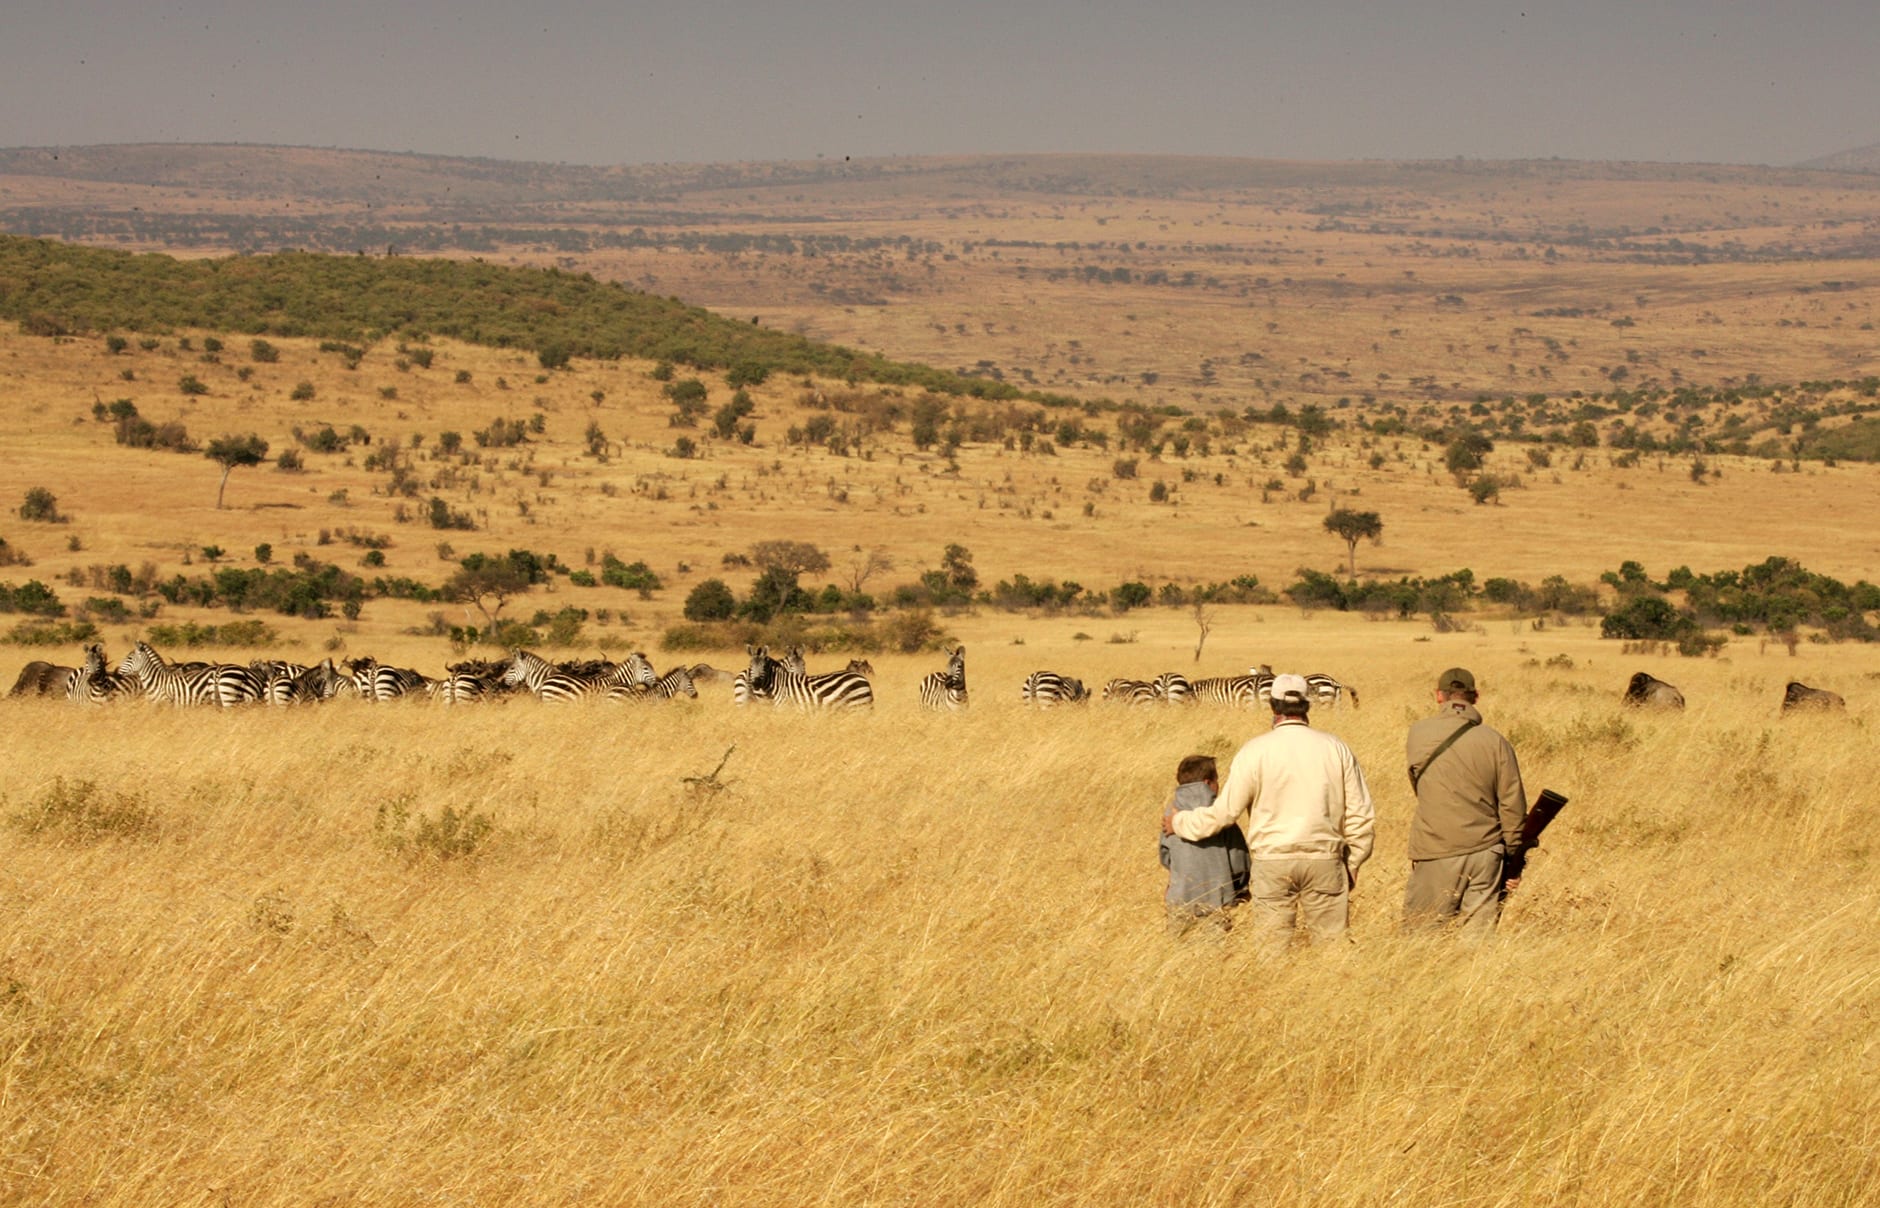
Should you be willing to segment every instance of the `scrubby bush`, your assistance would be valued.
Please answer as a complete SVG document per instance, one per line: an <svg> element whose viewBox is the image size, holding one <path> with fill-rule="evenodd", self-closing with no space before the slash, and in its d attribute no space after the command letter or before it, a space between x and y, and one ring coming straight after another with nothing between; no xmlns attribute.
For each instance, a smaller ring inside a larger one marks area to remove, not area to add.
<svg viewBox="0 0 1880 1208"><path fill-rule="evenodd" d="M683 607L683 614L688 620L701 622L728 620L736 613L737 601L730 587L721 580L713 578L703 581L689 593Z"/></svg>
<svg viewBox="0 0 1880 1208"><path fill-rule="evenodd" d="M76 845L87 845L111 839L152 841L159 837L161 829L159 813L136 788L101 789L96 782L55 777L50 786L7 819L13 828L26 835Z"/></svg>
<svg viewBox="0 0 1880 1208"><path fill-rule="evenodd" d="M22 520L39 523L65 523L70 518L60 513L56 496L48 489L42 486L35 486L26 491L16 512Z"/></svg>

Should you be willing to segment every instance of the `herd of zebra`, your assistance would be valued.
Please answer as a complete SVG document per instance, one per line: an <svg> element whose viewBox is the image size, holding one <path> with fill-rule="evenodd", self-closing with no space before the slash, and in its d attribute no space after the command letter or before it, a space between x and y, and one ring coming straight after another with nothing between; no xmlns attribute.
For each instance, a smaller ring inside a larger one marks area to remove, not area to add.
<svg viewBox="0 0 1880 1208"><path fill-rule="evenodd" d="M1165 672L1150 680L1119 678L1108 681L1100 691L1103 701L1131 706L1196 703L1252 709L1270 704L1274 672L1264 663L1243 675L1191 679L1175 672ZM1049 671L1037 671L1028 676L1022 688L1022 699L1032 707L1045 708L1088 701L1091 695L1080 679ZM1354 709L1360 704L1356 690L1328 675L1317 673L1304 676L1312 705L1336 705L1347 698Z"/></svg>
<svg viewBox="0 0 1880 1208"><path fill-rule="evenodd" d="M499 660L472 660L451 664L438 679L367 657L303 664L269 659L247 663L170 662L145 642L140 642L112 669L100 644L87 645L81 665L75 668L34 661L21 672L11 696L54 696L92 705L136 697L174 705L232 707L254 703L283 706L345 698L382 702L415 697L455 705L520 694L555 703L591 700L650 702L699 697L699 685L729 680L733 702L809 710L843 710L873 707L873 666L858 658L839 671L810 674L801 646L788 648L779 659L765 647L747 647L748 666L734 674L702 663L657 672L645 654L636 652L621 660L553 662L520 648ZM1170 671L1147 681L1113 679L1102 689L1102 699L1119 704L1201 703L1254 708L1269 702L1273 672L1264 664L1245 675L1191 679ZM969 705L964 645L948 650L945 668L925 676L917 686L921 707L934 711L961 711ZM1080 679L1050 671L1037 671L1024 680L1021 700L1036 709L1078 703L1091 699ZM1306 676L1315 704L1357 703L1357 692L1328 675Z"/></svg>
<svg viewBox="0 0 1880 1208"><path fill-rule="evenodd" d="M658 673L644 653L635 652L622 661L596 660L554 663L520 648L499 661L475 660L451 664L442 678L431 678L415 670L383 664L369 657L307 665L270 659L243 664L169 661L146 643L140 642L112 669L100 644L87 645L81 666L73 668L37 661L23 668L9 695L60 697L89 705L136 698L177 705L233 707L248 704L292 705L348 698L372 701L424 698L453 705L517 694L557 703L587 700L656 701L699 697L698 684L730 679L734 702L806 709L866 708L873 705L872 664L858 658L836 673L808 674L800 646L787 650L783 659L770 658L767 648L749 648L750 665L734 675L702 663ZM919 686L922 706L936 710L960 710L967 705L964 646L950 650L946 669L926 676Z"/></svg>

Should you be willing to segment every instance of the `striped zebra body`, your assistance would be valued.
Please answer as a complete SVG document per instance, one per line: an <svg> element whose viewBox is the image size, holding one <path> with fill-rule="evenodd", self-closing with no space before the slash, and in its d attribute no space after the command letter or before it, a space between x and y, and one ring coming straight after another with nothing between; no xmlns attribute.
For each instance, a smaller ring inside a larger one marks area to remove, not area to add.
<svg viewBox="0 0 1880 1208"><path fill-rule="evenodd" d="M617 701L646 701L669 700L682 696L695 699L699 696L689 668L681 666L673 669L649 683L638 681L610 686L606 692L607 699Z"/></svg>
<svg viewBox="0 0 1880 1208"><path fill-rule="evenodd" d="M163 703L228 707L261 700L262 688L248 668L229 664L201 664L171 665L146 643L139 642L120 664L118 673L135 681L146 697Z"/></svg>
<svg viewBox="0 0 1880 1208"><path fill-rule="evenodd" d="M1158 701L1155 683L1124 678L1116 678L1107 682L1102 691L1102 698L1107 702L1131 706L1151 705Z"/></svg>
<svg viewBox="0 0 1880 1208"><path fill-rule="evenodd" d="M1167 703L1176 704L1188 703L1191 695L1191 682L1179 673L1165 672L1158 675L1153 682L1153 686L1156 698Z"/></svg>
<svg viewBox="0 0 1880 1208"><path fill-rule="evenodd" d="M328 658L313 666L294 671L295 664L276 664L277 670L268 676L263 686L263 700L270 705L283 705L324 702L340 695L356 695L357 691L354 680L338 671Z"/></svg>
<svg viewBox="0 0 1880 1208"><path fill-rule="evenodd" d="M108 669L101 644L91 644L86 647L86 656L83 665L72 673L66 692L69 699L80 704L103 704L121 697L139 695L139 688L133 680Z"/></svg>
<svg viewBox="0 0 1880 1208"><path fill-rule="evenodd" d="M960 646L949 653L948 665L944 671L929 674L920 682L920 699L922 708L935 711L962 711L968 707L968 694L965 673L964 647Z"/></svg>
<svg viewBox="0 0 1880 1208"><path fill-rule="evenodd" d="M480 658L447 665L447 675L429 684L426 690L432 700L447 704L472 703L500 695L508 690L502 679L509 666L508 659L492 662Z"/></svg>
<svg viewBox="0 0 1880 1208"><path fill-rule="evenodd" d="M1087 700L1088 693L1081 681L1076 678L1049 671L1036 671L1027 676L1021 691L1022 699L1032 707L1044 709Z"/></svg>
<svg viewBox="0 0 1880 1208"><path fill-rule="evenodd" d="M761 647L753 652L751 667L747 669L753 695L767 696L774 707L816 710L871 708L873 704L873 689L867 678L854 672L844 671L810 675L770 658L766 649ZM797 662L801 661L800 651L792 650Z"/></svg>
<svg viewBox="0 0 1880 1208"><path fill-rule="evenodd" d="M524 688L545 702L561 703L604 697L613 683L599 684L593 680L557 671L554 665L529 651L518 649L511 651L510 665L502 680L507 686Z"/></svg>
<svg viewBox="0 0 1880 1208"><path fill-rule="evenodd" d="M1256 698L1261 705L1270 707L1272 683L1275 677L1269 665L1262 664L1249 670L1248 674L1254 680Z"/></svg>
<svg viewBox="0 0 1880 1208"><path fill-rule="evenodd" d="M1337 706L1343 697L1348 697L1352 708L1357 709L1359 705L1358 695L1355 688L1344 684L1329 675L1315 673L1305 676L1309 696L1314 705Z"/></svg>
<svg viewBox="0 0 1880 1208"><path fill-rule="evenodd" d="M470 703L483 700L489 692L486 682L482 677L466 672L451 672L442 678L434 681L427 687L427 692L432 700L447 704Z"/></svg>
<svg viewBox="0 0 1880 1208"><path fill-rule="evenodd" d="M1250 675L1204 678L1191 681L1187 700L1201 704L1218 704L1238 708L1258 708L1261 703L1260 684L1258 676ZM1270 677L1265 685L1270 699Z"/></svg>
<svg viewBox="0 0 1880 1208"><path fill-rule="evenodd" d="M372 699L384 702L415 694L423 694L430 680L416 670L379 665L375 670L372 680Z"/></svg>
<svg viewBox="0 0 1880 1208"><path fill-rule="evenodd" d="M748 667L736 674L732 688L734 704L742 706L752 702L769 698L768 687L760 688L754 685L752 670ZM785 668L800 674L807 674L801 647L792 647L786 653L782 663ZM747 644L747 653L755 658L757 650Z"/></svg>

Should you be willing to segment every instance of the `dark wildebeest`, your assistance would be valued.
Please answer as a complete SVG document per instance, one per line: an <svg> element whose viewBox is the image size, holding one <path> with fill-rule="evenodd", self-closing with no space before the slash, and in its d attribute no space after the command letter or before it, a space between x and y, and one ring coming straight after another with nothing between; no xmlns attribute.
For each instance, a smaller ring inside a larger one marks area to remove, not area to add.
<svg viewBox="0 0 1880 1208"><path fill-rule="evenodd" d="M1785 713L1792 710L1815 709L1844 709L1845 700L1838 694L1825 690L1811 688L1799 682L1792 681L1787 684L1781 709Z"/></svg>
<svg viewBox="0 0 1880 1208"><path fill-rule="evenodd" d="M77 675L77 668L57 665L44 661L36 660L29 663L23 668L9 693L9 697L36 696L65 696Z"/></svg>
<svg viewBox="0 0 1880 1208"><path fill-rule="evenodd" d="M1622 703L1629 706L1680 709L1685 708L1685 699L1677 688L1644 672L1638 672L1631 679L1622 699Z"/></svg>

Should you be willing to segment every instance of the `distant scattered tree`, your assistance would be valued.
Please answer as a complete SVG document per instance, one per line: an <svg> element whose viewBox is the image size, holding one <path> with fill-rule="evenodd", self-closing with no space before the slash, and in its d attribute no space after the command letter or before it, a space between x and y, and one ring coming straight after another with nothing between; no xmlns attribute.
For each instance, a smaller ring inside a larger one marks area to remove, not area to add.
<svg viewBox="0 0 1880 1208"><path fill-rule="evenodd" d="M205 457L222 465L223 471L218 490L216 509L221 510L228 477L234 468L257 466L265 459L269 448L268 443L255 434L251 433L244 436L225 436L212 440L205 452Z"/></svg>
<svg viewBox="0 0 1880 1208"><path fill-rule="evenodd" d="M819 574L827 571L831 564L827 554L818 547L810 543L784 540L768 540L754 543L749 550L750 561L762 570L783 570L793 575Z"/></svg>
<svg viewBox="0 0 1880 1208"><path fill-rule="evenodd" d="M1379 514L1373 511L1357 511L1341 508L1335 510L1325 517L1323 524L1324 529L1345 541L1348 547L1349 573L1355 578L1355 548L1360 539L1369 539L1375 543L1381 539L1383 527Z"/></svg>
<svg viewBox="0 0 1880 1208"><path fill-rule="evenodd" d="M861 595L865 582L876 574L892 570L894 566L893 559L882 546L873 546L865 551L858 544L854 549L848 568L848 583L852 594Z"/></svg>
<svg viewBox="0 0 1880 1208"><path fill-rule="evenodd" d="M957 542L946 545L942 558L942 568L950 585L959 590L970 591L978 586L979 581L971 552Z"/></svg>
<svg viewBox="0 0 1880 1208"><path fill-rule="evenodd" d="M205 395L209 393L209 387L193 374L187 374L178 380L178 389L182 394L194 396Z"/></svg>
<svg viewBox="0 0 1880 1208"><path fill-rule="evenodd" d="M18 514L23 520L46 523L63 523L66 518L59 512L56 497L51 491L43 487L33 487L26 491L22 503L18 509Z"/></svg>

